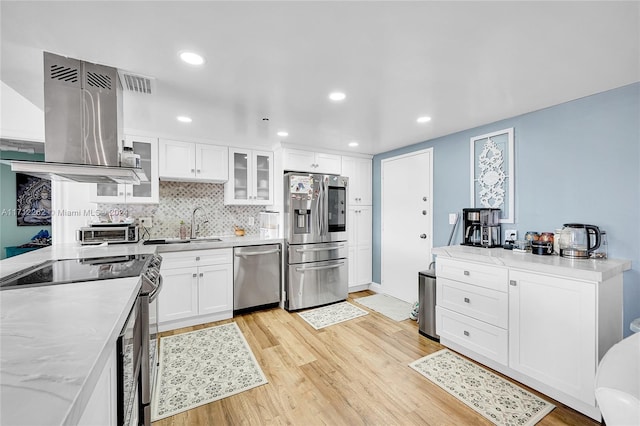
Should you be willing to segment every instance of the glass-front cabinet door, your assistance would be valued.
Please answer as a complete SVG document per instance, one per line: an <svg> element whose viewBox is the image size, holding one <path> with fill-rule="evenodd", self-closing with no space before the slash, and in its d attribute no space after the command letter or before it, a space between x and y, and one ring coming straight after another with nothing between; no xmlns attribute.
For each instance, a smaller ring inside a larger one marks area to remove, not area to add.
<svg viewBox="0 0 640 426"><path fill-rule="evenodd" d="M142 182L138 185L122 184L94 184L95 188L93 202L100 203L124 203L153 204L159 202L159 188L158 169L157 165L158 161L158 140L154 138L126 135L125 139L132 142L133 148L135 153L140 155L140 160L141 166L149 180L148 182Z"/></svg>
<svg viewBox="0 0 640 426"><path fill-rule="evenodd" d="M269 152L262 152L254 151L252 158L254 162L254 182L255 187L254 196L256 200L265 204L271 204L273 197L273 184L272 180L273 170L273 154Z"/></svg>
<svg viewBox="0 0 640 426"><path fill-rule="evenodd" d="M249 188L250 180L249 174L250 164L249 158L250 156L250 151L245 151L233 150L232 153L233 183L233 199L237 201L246 201L250 200Z"/></svg>
<svg viewBox="0 0 640 426"><path fill-rule="evenodd" d="M228 182L225 185L225 204L237 204L268 205L273 204L273 152L245 150L236 148L229 148L229 155L230 162L229 167L230 174Z"/></svg>

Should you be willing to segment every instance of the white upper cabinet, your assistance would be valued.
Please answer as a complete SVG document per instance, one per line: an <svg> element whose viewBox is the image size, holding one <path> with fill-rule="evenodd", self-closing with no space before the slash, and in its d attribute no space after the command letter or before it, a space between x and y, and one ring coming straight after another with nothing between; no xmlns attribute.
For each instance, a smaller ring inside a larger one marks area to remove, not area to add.
<svg viewBox="0 0 640 426"><path fill-rule="evenodd" d="M228 148L224 146L160 139L160 153L159 170L160 180L176 181L211 182L220 183L228 181Z"/></svg>
<svg viewBox="0 0 640 426"><path fill-rule="evenodd" d="M342 156L342 175L349 177L348 202L350 206L357 205L372 205L372 162L370 158L365 158Z"/></svg>
<svg viewBox="0 0 640 426"><path fill-rule="evenodd" d="M289 171L293 171L317 173L335 174L340 175L342 170L341 155L307 151L287 148L284 150L283 165L284 170Z"/></svg>
<svg viewBox="0 0 640 426"><path fill-rule="evenodd" d="M101 203L153 204L157 204L159 200L158 156L158 138L125 135L125 140L132 142L134 152L140 155L140 165L149 180L148 182L142 182L138 185L124 184L93 184L94 189L91 191L92 197L92 202Z"/></svg>
<svg viewBox="0 0 640 426"><path fill-rule="evenodd" d="M228 182L225 185L225 204L246 205L269 205L273 204L274 183L273 180L273 152L248 150L236 148L229 148L229 166L230 174Z"/></svg>

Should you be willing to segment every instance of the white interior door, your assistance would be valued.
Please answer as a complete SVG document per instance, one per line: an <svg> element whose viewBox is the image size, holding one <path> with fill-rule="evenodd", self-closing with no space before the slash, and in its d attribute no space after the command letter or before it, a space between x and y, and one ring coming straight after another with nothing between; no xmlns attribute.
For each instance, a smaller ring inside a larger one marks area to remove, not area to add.
<svg viewBox="0 0 640 426"><path fill-rule="evenodd" d="M412 303L418 300L418 272L427 269L431 261L431 251L433 246L432 233L433 224L432 215L433 211L432 194L432 161L433 148L387 159L381 161L382 198L381 211L381 292L397 298Z"/></svg>

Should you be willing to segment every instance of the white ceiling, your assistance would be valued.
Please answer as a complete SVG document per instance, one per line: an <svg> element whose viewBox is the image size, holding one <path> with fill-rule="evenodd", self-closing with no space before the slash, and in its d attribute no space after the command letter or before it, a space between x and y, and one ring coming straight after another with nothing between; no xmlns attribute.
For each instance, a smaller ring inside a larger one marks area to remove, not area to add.
<svg viewBox="0 0 640 426"><path fill-rule="evenodd" d="M430 2L336 2L269 2L157 1L135 2L20 2L0 2L1 52L0 76L3 81L41 109L43 104L42 50L112 66L156 79L155 95L128 94L125 98L125 127L146 130L164 136L221 141L234 145L272 146L280 140L294 144L375 154L640 81L640 2ZM180 62L177 51L192 49L206 57L205 66L198 68ZM326 98L332 90L343 90L348 98L337 105ZM191 115L193 122L185 126L174 119L179 114ZM432 116L432 122L417 125L415 119L422 115ZM281 128L290 132L286 139L275 135ZM361 144L353 150L346 145L354 139Z"/></svg>

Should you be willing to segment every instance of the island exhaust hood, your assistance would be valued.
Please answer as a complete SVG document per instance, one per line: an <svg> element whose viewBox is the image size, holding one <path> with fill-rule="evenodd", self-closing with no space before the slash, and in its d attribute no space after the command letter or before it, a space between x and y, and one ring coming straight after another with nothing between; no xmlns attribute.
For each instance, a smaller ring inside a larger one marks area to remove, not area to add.
<svg viewBox="0 0 640 426"><path fill-rule="evenodd" d="M120 167L119 154L119 141L123 140L122 121L122 86L116 68L105 66L44 52L45 158L45 162L10 161L12 171L48 179L89 183L121 183L138 184L149 180L142 168Z"/></svg>

